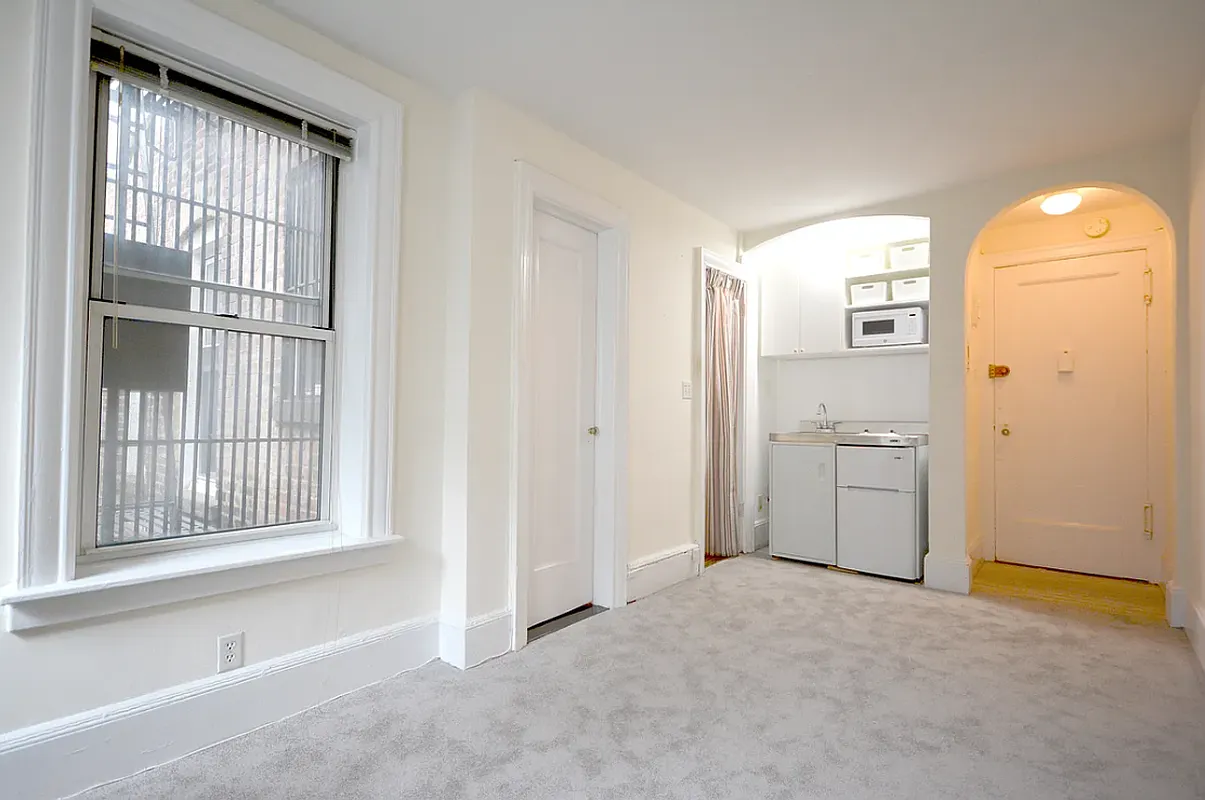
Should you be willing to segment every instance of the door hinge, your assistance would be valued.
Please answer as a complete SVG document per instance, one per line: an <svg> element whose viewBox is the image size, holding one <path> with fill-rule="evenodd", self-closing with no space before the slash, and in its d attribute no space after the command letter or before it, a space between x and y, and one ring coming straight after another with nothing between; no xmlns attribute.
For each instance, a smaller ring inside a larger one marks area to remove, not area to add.
<svg viewBox="0 0 1205 800"><path fill-rule="evenodd" d="M1144 304L1150 307L1153 297L1153 270L1148 266L1144 272Z"/></svg>
<svg viewBox="0 0 1205 800"><path fill-rule="evenodd" d="M1011 370L1009 366L1005 365L989 364L988 367L988 379L994 379L1006 377L1010 374Z"/></svg>
<svg viewBox="0 0 1205 800"><path fill-rule="evenodd" d="M1148 503L1143 506L1144 535L1149 539L1153 539L1154 529L1154 523L1153 504Z"/></svg>

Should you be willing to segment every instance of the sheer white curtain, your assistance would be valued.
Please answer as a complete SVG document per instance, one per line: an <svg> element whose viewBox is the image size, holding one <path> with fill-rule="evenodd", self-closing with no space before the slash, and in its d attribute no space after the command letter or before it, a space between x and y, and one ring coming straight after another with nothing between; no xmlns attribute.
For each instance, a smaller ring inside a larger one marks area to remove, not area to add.
<svg viewBox="0 0 1205 800"><path fill-rule="evenodd" d="M734 556L739 554L738 480L739 476L738 451L740 409L744 379L745 281L722 271L709 268L706 273L706 369L707 437L706 526L706 551L709 555Z"/></svg>

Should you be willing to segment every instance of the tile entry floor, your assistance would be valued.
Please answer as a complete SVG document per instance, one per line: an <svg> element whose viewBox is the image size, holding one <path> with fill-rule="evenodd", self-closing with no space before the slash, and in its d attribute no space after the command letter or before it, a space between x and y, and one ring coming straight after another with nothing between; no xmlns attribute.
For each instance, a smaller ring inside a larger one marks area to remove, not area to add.
<svg viewBox="0 0 1205 800"><path fill-rule="evenodd" d="M999 598L1036 602L1064 608L1098 613L1132 624L1167 626L1164 594L1160 586L1137 581L1093 576L998 562L983 562L973 578L971 593Z"/></svg>

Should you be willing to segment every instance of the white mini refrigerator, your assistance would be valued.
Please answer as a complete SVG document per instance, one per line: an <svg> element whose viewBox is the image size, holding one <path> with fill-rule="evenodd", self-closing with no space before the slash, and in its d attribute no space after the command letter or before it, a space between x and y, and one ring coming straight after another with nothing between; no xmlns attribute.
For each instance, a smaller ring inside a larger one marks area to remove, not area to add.
<svg viewBox="0 0 1205 800"><path fill-rule="evenodd" d="M910 580L919 580L923 575L923 559L927 549L927 446L877 446L841 445L836 448L837 508L836 564L840 567L860 572Z"/></svg>

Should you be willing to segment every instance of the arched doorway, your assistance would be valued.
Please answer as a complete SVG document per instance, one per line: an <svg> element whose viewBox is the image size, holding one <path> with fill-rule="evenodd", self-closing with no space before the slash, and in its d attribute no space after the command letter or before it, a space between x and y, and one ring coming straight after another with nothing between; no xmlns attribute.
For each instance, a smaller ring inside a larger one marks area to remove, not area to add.
<svg viewBox="0 0 1205 800"><path fill-rule="evenodd" d="M968 262L966 281L968 549L975 559L1157 583L1167 581L1174 568L1175 244L1166 215L1147 198L1123 187L1088 186L1052 189L1025 199L999 214L979 234Z"/></svg>

